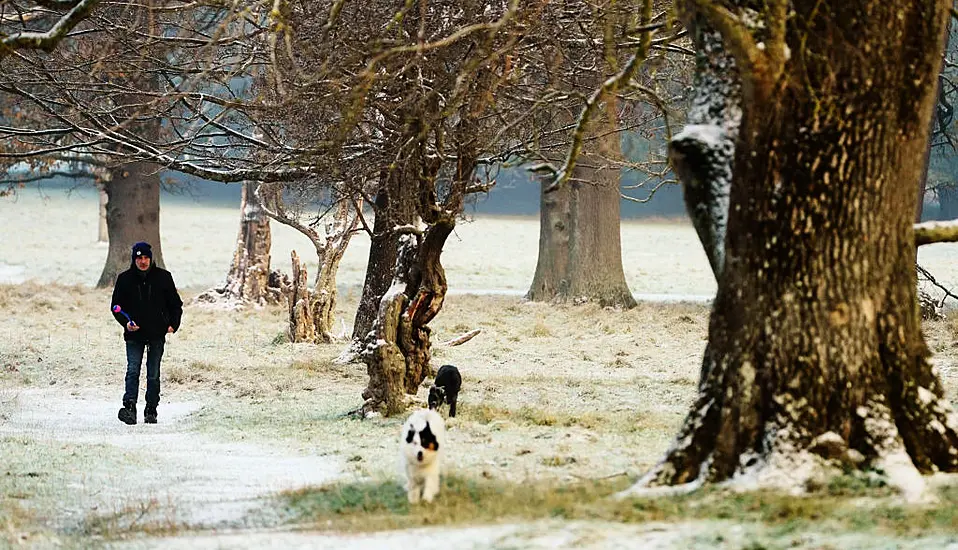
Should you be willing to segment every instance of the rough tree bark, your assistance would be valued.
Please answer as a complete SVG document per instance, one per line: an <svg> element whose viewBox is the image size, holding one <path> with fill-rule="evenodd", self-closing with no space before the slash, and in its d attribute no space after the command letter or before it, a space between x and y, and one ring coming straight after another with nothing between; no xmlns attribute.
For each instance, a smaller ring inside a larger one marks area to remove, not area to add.
<svg viewBox="0 0 958 550"><path fill-rule="evenodd" d="M291 251L292 277L291 286L288 293L289 325L288 332L290 342L315 342L316 334L311 305L312 293L308 285L307 270L300 260L298 255L294 249Z"/></svg>
<svg viewBox="0 0 958 550"><path fill-rule="evenodd" d="M681 182L687 211L702 243L716 280L720 279L725 260L725 242L729 195L732 178L732 161L741 118L739 78L734 59L724 51L719 34L707 26L704 21L698 20L692 28L693 40L696 50L696 67L693 79L694 93L685 128L669 141L669 162Z"/></svg>
<svg viewBox="0 0 958 550"><path fill-rule="evenodd" d="M146 241L152 245L154 264L164 267L159 228L160 190L160 179L155 166L146 163L136 162L111 170L111 176L104 184L108 196L107 211L107 221L109 237L108 255L102 272L96 286L100 288L112 287L119 273L129 268L131 264L131 247L135 242Z"/></svg>
<svg viewBox="0 0 958 550"><path fill-rule="evenodd" d="M380 184L375 196L374 207L375 216L362 294L355 318L352 337L354 341L363 341L371 330L379 308L380 300L391 284L398 255L400 233L393 231L394 227L412 224L415 216L415 204L412 199L413 193L403 192L403 181L409 182L417 176L415 167L406 162L406 170L390 169L383 169L380 176Z"/></svg>
<svg viewBox="0 0 958 550"><path fill-rule="evenodd" d="M422 232L412 226L403 227L391 286L382 297L373 328L366 337L362 357L367 366L370 381L363 393L364 404L359 410L364 413L377 410L388 416L405 409L405 394L415 394L426 377L432 375L430 329L428 324L441 310L448 287L441 261L442 249L463 210L465 196L469 193L488 190L487 186L472 184L477 162L475 122L470 116L462 116L455 134L459 157L445 197L440 202L436 189L441 159L428 153L426 144L420 139L417 149L405 157L406 170L413 169L415 176L403 189L427 229Z"/></svg>
<svg viewBox="0 0 958 550"><path fill-rule="evenodd" d="M626 283L622 264L620 226L620 195L616 170L584 168L580 165L575 168L573 178L568 185L555 192L544 192L553 183L550 177L541 182L540 230L538 259L535 274L526 298L533 301L572 301L576 303L594 301L601 305L626 308L634 307L636 303Z"/></svg>
<svg viewBox="0 0 958 550"><path fill-rule="evenodd" d="M609 159L621 158L621 146L614 118L608 113L616 111L610 98L598 122L601 136L585 145L568 184L553 192L546 192L553 182L551 177L541 175L540 230L537 267L526 298L533 301L571 301L575 303L594 301L603 306L631 308L637 305L625 280L621 252L619 168L609 165Z"/></svg>
<svg viewBox="0 0 958 550"><path fill-rule="evenodd" d="M275 302L279 298L268 292L268 286L270 267L271 231L269 219L256 193L257 183L248 181L243 184L241 195L241 214L240 227L236 247L225 287L225 291L229 296L257 303Z"/></svg>
<svg viewBox="0 0 958 550"><path fill-rule="evenodd" d="M283 298L282 288L277 282L279 276L270 272L271 229L268 216L256 191L258 183L249 181L243 183L240 208L241 215L238 235L230 268L224 285L204 292L194 299L198 302L216 303L221 302L241 304L246 303L261 305L279 303Z"/></svg>
<svg viewBox="0 0 958 550"><path fill-rule="evenodd" d="M824 11L816 0L772 1L756 13L765 19L758 32L740 22L755 19L707 0L691 0L681 5L687 26L701 16L720 31L726 50L734 55L742 80L742 126L735 149L724 266L710 322L704 382L678 436L663 460L626 494L656 485L698 484L735 478L762 486L799 489L834 465L880 469L911 498L921 495L920 473L958 469L958 423L928 358L917 309L913 224L935 90L950 2L946 0L858 0L832 4Z"/></svg>
<svg viewBox="0 0 958 550"><path fill-rule="evenodd" d="M431 355L431 330L428 324L440 311L448 288L444 270L439 259L446 240L455 227L456 217L461 211L461 202L457 211L454 207L438 213L429 223L422 237L402 235L392 285L381 299L379 310L372 329L366 339L363 354L369 376L369 384L362 394L365 401L362 411L381 410L387 417L405 410L405 394L415 395L423 381L433 373L430 365Z"/></svg>
<svg viewBox="0 0 958 550"><path fill-rule="evenodd" d="M388 417L405 411L405 397L410 380L406 378L407 364L403 348L409 332L401 327L403 314L410 300L408 293L415 277L413 273L418 245L413 235L403 235L400 240L393 283L380 300L380 306L371 331L365 340L366 346L362 353L362 357L367 366L369 381L361 396L365 401L360 411L366 413L378 410Z"/></svg>

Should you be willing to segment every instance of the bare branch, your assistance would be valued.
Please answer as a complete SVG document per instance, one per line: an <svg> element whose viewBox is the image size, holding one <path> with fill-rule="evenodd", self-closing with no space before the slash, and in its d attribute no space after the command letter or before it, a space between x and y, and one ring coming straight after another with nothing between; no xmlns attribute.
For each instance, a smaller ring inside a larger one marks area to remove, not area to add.
<svg viewBox="0 0 958 550"><path fill-rule="evenodd" d="M0 58L18 49L39 49L50 51L81 21L87 17L100 0L80 0L76 2L54 2L65 7L72 4L72 9L65 14L46 32L21 32L4 37L0 42Z"/></svg>

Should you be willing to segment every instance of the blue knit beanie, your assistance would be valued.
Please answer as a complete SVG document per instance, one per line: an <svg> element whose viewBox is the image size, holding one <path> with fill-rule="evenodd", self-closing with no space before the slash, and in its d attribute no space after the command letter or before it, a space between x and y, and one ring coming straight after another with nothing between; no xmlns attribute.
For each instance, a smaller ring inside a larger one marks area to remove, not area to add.
<svg viewBox="0 0 958 550"><path fill-rule="evenodd" d="M131 258L134 263L137 257L145 256L152 259L153 255L151 245L145 242L138 242L133 245L132 250Z"/></svg>

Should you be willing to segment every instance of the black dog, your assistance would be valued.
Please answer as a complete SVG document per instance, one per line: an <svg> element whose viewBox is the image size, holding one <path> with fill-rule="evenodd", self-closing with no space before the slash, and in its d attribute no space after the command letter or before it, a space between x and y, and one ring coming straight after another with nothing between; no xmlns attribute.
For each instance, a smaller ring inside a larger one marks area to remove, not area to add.
<svg viewBox="0 0 958 550"><path fill-rule="evenodd" d="M450 404L449 417L456 417L456 409L457 399L461 386L461 376L457 368L452 365L442 365L438 371L434 383L429 389L428 403L429 409L433 409L438 411L439 407L446 403Z"/></svg>

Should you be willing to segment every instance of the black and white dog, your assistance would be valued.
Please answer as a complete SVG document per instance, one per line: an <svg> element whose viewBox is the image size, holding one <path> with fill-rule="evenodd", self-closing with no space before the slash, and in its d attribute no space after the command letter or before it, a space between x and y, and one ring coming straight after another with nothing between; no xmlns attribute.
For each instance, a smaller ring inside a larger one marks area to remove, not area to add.
<svg viewBox="0 0 958 550"><path fill-rule="evenodd" d="M449 417L456 417L457 400L461 385L461 376L457 368L452 365L442 365L438 371L434 383L430 388L428 398L428 403L429 409L438 411L443 404L450 404Z"/></svg>
<svg viewBox="0 0 958 550"><path fill-rule="evenodd" d="M418 409L408 418L403 427L400 438L401 459L403 460L408 501L414 504L420 501L431 502L439 492L440 469L445 445L445 427L443 419L436 411L427 409Z"/></svg>

